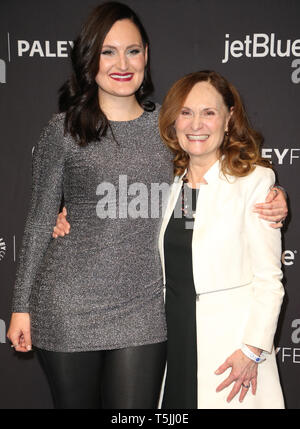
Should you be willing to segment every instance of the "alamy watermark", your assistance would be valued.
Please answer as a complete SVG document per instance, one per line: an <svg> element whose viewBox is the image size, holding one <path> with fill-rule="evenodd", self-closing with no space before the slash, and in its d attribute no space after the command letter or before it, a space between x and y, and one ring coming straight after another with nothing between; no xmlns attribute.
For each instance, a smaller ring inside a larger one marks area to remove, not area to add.
<svg viewBox="0 0 300 429"><path fill-rule="evenodd" d="M120 175L118 186L108 182L103 182L98 185L96 191L96 195L101 196L96 206L96 212L98 217L102 219L108 218L112 219L121 218L160 218L166 206L170 190L170 185L166 183L151 183L149 188L145 183L137 182L128 185L128 180L127 175Z"/></svg>
<svg viewBox="0 0 300 429"><path fill-rule="evenodd" d="M170 193L171 186L166 183L152 183L149 185L139 182L135 182L128 185L128 179L127 175L120 175L117 186L109 182L103 182L98 185L96 191L96 195L101 197L96 206L96 215L101 219L109 218L114 219L118 218L121 219L130 218L134 219L139 218L160 218L164 214ZM182 202L182 193L179 193L179 203L174 206L174 217L177 218L187 217L193 219L193 215L192 206L193 206L191 189L185 183L184 200ZM185 216L188 211L189 215ZM189 228L192 226L186 226Z"/></svg>

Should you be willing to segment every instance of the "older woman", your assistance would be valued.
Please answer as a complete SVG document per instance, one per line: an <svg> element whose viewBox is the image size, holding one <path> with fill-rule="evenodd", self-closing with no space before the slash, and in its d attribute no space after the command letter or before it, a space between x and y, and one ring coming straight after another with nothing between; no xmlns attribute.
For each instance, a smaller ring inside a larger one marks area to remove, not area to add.
<svg viewBox="0 0 300 429"><path fill-rule="evenodd" d="M280 230L271 228L268 223L257 216L252 209L255 202L264 200L270 188L274 185L275 176L268 162L260 157L261 136L250 127L238 92L230 83L216 72L204 71L190 74L175 83L166 96L160 114L160 129L162 138L173 152L175 177L160 234L159 245L166 288L166 306L168 337L168 363L163 403L163 408L284 408L273 345L273 340L284 292L281 281L282 275L280 267L281 245Z"/></svg>

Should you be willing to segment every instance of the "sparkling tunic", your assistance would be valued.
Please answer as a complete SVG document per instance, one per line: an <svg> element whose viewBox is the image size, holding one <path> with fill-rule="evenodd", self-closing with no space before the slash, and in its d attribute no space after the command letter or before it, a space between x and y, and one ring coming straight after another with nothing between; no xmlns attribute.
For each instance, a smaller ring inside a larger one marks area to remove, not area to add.
<svg viewBox="0 0 300 429"><path fill-rule="evenodd" d="M69 136L63 134L64 114L55 115L44 130L33 156L33 177L32 196L19 258L13 301L13 312L30 312L32 341L35 346L48 350L67 352L112 349L166 341L166 327L163 296L163 283L157 243L161 217L161 197L159 208L151 190L162 183L170 184L172 180L172 155L160 140L158 128L158 105L154 112L145 112L137 119L125 122L110 122L116 142L110 132L99 142L93 142L82 148ZM53 239L52 232L63 196L71 228L69 235ZM106 209L110 217L102 218Z"/></svg>

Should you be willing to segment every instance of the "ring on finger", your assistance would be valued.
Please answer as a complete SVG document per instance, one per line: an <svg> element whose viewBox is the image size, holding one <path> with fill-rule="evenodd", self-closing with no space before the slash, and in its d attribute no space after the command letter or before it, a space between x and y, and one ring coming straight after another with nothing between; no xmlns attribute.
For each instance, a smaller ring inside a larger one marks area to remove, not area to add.
<svg viewBox="0 0 300 429"><path fill-rule="evenodd" d="M278 190L275 188L274 188L271 190L275 192L275 199L278 194Z"/></svg>
<svg viewBox="0 0 300 429"><path fill-rule="evenodd" d="M242 385L245 389L249 389L250 387L250 383L249 385L245 385L243 382Z"/></svg>

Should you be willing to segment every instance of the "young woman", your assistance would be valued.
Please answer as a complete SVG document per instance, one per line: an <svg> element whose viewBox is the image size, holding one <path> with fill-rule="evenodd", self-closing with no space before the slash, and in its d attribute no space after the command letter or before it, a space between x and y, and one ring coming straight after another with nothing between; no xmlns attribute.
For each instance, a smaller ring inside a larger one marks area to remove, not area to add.
<svg viewBox="0 0 300 429"><path fill-rule="evenodd" d="M165 364L166 330L161 272L157 247L159 217L130 219L126 214L126 203L120 205L117 218L101 218L97 216L97 205L103 196L99 195L99 184L107 181L117 189L117 200L121 194L119 178L126 177L127 185L142 183L150 189L152 182L170 182L172 174L170 153L161 143L158 128L158 108L145 98L152 90L149 61L149 43L145 30L135 13L123 4L107 3L95 9L84 26L72 52L73 74L63 90L61 101L66 113L55 115L46 128L34 152L33 167L33 192L21 251L13 302L13 313L8 335L16 351L27 351L33 344L48 377L56 408L156 408ZM66 239L52 240L51 235L63 196L73 231Z"/></svg>
<svg viewBox="0 0 300 429"><path fill-rule="evenodd" d="M13 313L8 335L16 351L26 352L33 344L48 377L56 408L156 408L165 363L166 335L162 276L157 246L160 219L152 216L130 217L126 199L122 197L125 177L127 187L143 184L149 192L149 205L152 183L172 183L171 154L161 142L158 129L158 106L146 100L152 89L149 61L149 43L145 30L135 13L128 6L109 1L93 11L75 44L72 55L73 69L72 76L63 89L60 102L64 113L54 116L44 131L34 153L33 192L21 251L13 302ZM63 196L72 230L67 237L52 241L51 234ZM116 207L113 217L99 217L99 200L103 198L101 187L103 183L111 185L115 191L106 196L108 207ZM282 218L286 208L285 203L278 202L273 221Z"/></svg>

